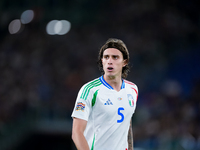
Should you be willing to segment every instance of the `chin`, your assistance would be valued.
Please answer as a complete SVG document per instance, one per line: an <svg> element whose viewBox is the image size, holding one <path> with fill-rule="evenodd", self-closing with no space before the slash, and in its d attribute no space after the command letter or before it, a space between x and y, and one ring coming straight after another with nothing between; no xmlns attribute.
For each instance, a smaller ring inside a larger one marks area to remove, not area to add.
<svg viewBox="0 0 200 150"><path fill-rule="evenodd" d="M108 77L111 78L115 78L115 75L111 74L104 74Z"/></svg>

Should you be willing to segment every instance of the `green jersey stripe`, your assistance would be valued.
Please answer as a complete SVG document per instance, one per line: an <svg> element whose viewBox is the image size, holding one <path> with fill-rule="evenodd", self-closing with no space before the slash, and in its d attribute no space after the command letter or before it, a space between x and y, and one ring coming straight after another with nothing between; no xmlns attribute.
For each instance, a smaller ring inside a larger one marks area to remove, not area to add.
<svg viewBox="0 0 200 150"><path fill-rule="evenodd" d="M96 87L102 84L103 83L98 83L100 84L97 84L89 88L87 94L86 92L85 100L86 100L90 90L91 89L94 87Z"/></svg>
<svg viewBox="0 0 200 150"><path fill-rule="evenodd" d="M97 80L95 80L85 86L82 93L81 98L85 96L82 95L84 95L88 87L92 85L93 83L98 82L98 78Z"/></svg>
<svg viewBox="0 0 200 150"><path fill-rule="evenodd" d="M85 87L84 95L83 98L85 95L91 87L93 87L100 82L95 80L96 81L92 82Z"/></svg>
<svg viewBox="0 0 200 150"><path fill-rule="evenodd" d="M83 91L81 95L81 98L86 100L89 93L92 88L98 86L102 84L100 80L98 79L94 81L85 86L85 89L84 87Z"/></svg>
<svg viewBox="0 0 200 150"><path fill-rule="evenodd" d="M95 137L95 133L94 135L92 145L91 150L95 149L94 148Z"/></svg>
<svg viewBox="0 0 200 150"><path fill-rule="evenodd" d="M88 88L85 93L83 99L85 99L86 100L91 89L94 87L101 85L103 83L100 83L93 85L89 87Z"/></svg>
<svg viewBox="0 0 200 150"><path fill-rule="evenodd" d="M99 79L97 79L91 82L85 86L84 90L88 89L86 88L94 84L99 82Z"/></svg>
<svg viewBox="0 0 200 150"><path fill-rule="evenodd" d="M98 90L94 93L92 101L92 108L95 104L97 95L99 90Z"/></svg>
<svg viewBox="0 0 200 150"><path fill-rule="evenodd" d="M81 98L85 99L84 98L86 93L87 95L88 91L88 89L89 91L91 87L95 87L96 84L99 84L100 80L98 79L90 83L85 87L81 96Z"/></svg>

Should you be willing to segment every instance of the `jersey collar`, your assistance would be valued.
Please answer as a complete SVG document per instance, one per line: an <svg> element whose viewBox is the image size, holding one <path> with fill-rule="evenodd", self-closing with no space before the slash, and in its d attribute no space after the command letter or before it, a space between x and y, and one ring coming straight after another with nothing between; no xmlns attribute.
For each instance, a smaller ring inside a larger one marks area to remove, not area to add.
<svg viewBox="0 0 200 150"><path fill-rule="evenodd" d="M99 78L101 82L101 83L109 89L110 89L114 90L112 86L111 86L104 80L103 75ZM123 79L122 78L122 82L121 89L125 88L125 83Z"/></svg>

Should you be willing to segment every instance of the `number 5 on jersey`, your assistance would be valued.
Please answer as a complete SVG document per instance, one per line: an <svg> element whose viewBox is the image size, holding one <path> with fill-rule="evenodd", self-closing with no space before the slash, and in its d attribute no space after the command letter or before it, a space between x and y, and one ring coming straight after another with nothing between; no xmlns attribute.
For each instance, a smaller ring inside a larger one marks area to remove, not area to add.
<svg viewBox="0 0 200 150"><path fill-rule="evenodd" d="M118 122L116 123L120 123L123 122L124 118L124 116L122 112L121 111L125 109L123 107L119 107L118 110L118 115L122 116L121 117L121 119L116 121Z"/></svg>

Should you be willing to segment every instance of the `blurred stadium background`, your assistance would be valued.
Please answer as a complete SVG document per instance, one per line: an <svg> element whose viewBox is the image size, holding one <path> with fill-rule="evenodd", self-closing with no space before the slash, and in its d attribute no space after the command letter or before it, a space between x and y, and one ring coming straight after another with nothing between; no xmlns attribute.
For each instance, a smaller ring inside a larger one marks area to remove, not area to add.
<svg viewBox="0 0 200 150"><path fill-rule="evenodd" d="M70 116L74 105L78 90L83 84L100 75L96 62L99 49L109 37L120 38L125 42L130 52L132 68L127 79L137 84L139 88L139 95L136 111L133 118L134 150L200 150L200 13L198 0L137 0L133 1L107 0L96 1L88 0L60 1L52 0L37 0L33 1L23 0L0 0L0 7L0 120L0 150L33 150L37 149L50 150L75 150L74 144L71 139L72 120Z"/></svg>

